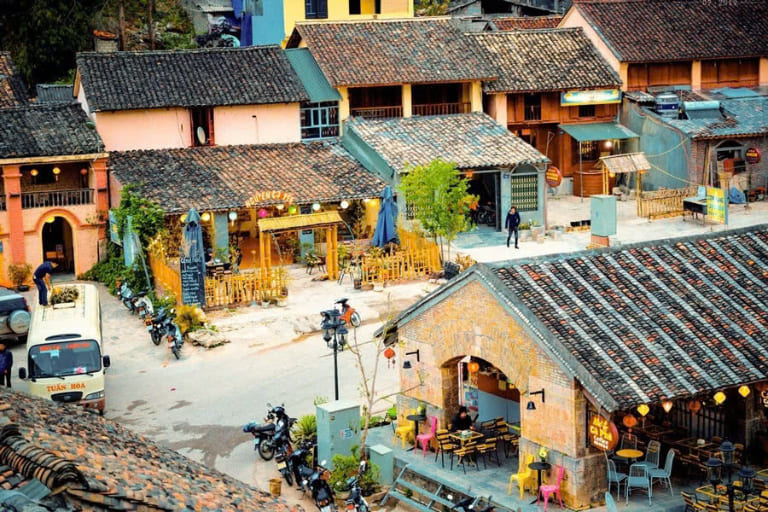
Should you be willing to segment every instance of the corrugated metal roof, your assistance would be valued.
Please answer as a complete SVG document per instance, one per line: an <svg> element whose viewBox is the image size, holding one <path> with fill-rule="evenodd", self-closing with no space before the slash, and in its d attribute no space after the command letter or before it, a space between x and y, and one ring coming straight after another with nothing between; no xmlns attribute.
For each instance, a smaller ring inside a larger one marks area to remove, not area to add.
<svg viewBox="0 0 768 512"><path fill-rule="evenodd" d="M289 61L309 95L311 102L316 103L334 101L341 101L341 96L330 84L320 69L315 59L307 48L296 48L284 50Z"/></svg>
<svg viewBox="0 0 768 512"><path fill-rule="evenodd" d="M638 138L638 135L625 127L616 123L590 123L586 124L569 124L565 125L561 124L560 128L570 135L570 136L579 141L620 140L634 138Z"/></svg>
<svg viewBox="0 0 768 512"><path fill-rule="evenodd" d="M297 229L342 223L342 219L337 211L330 211L328 212L321 212L309 214L259 219L258 222L259 230L263 232Z"/></svg>

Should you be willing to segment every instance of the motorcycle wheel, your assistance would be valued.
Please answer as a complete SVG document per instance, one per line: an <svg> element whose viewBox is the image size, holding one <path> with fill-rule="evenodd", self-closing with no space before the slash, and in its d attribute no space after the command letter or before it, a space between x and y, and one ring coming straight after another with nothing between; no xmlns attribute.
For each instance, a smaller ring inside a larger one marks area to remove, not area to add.
<svg viewBox="0 0 768 512"><path fill-rule="evenodd" d="M160 345L161 341L162 341L162 337L159 331L157 330L154 330L150 331L152 341L156 346Z"/></svg>
<svg viewBox="0 0 768 512"><path fill-rule="evenodd" d="M361 324L361 318L359 314L358 314L357 311L353 312L350 318L351 324L356 328L360 326Z"/></svg>
<svg viewBox="0 0 768 512"><path fill-rule="evenodd" d="M178 348L173 346L172 351L177 360L180 359L180 352Z"/></svg>
<svg viewBox="0 0 768 512"><path fill-rule="evenodd" d="M285 469L281 470L281 472L288 485L291 486L293 485L293 478L289 469L286 467Z"/></svg>
<svg viewBox="0 0 768 512"><path fill-rule="evenodd" d="M122 302L125 307L130 311L132 311L132 307L131 303L129 299L123 299Z"/></svg>
<svg viewBox="0 0 768 512"><path fill-rule="evenodd" d="M271 460L274 456L275 452L275 448L271 441L265 440L260 443L258 448L259 454L263 460L267 461Z"/></svg>

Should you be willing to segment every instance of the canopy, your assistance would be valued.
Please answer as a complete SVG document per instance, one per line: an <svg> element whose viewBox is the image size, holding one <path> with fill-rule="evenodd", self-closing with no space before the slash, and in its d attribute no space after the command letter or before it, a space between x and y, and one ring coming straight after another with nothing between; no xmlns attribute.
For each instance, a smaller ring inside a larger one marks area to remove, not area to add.
<svg viewBox="0 0 768 512"><path fill-rule="evenodd" d="M600 160L609 173L616 174L647 171L651 169L651 165L646 158L643 151L638 153L633 153L623 154L601 157Z"/></svg>
<svg viewBox="0 0 768 512"><path fill-rule="evenodd" d="M560 128L572 137L580 142L587 141L614 140L621 140L640 137L638 135L625 127L616 123L590 123L586 124L561 124Z"/></svg>
<svg viewBox="0 0 768 512"><path fill-rule="evenodd" d="M372 242L375 247L382 247L391 242L399 243L396 225L398 210L394 200L392 190L390 186L386 186L383 191L381 196L382 200L378 214L377 222Z"/></svg>
<svg viewBox="0 0 768 512"><path fill-rule="evenodd" d="M260 232L271 232L302 229L320 227L336 224L344 223L337 211L328 211L309 214L258 219L258 225Z"/></svg>

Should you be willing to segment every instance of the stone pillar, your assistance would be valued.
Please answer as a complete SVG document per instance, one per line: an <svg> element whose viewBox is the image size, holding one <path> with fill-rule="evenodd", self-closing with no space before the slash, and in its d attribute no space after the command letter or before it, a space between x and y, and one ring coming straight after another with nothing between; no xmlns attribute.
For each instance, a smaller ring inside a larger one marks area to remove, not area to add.
<svg viewBox="0 0 768 512"><path fill-rule="evenodd" d="M8 230L10 235L11 253L11 262L17 264L26 262L25 250L23 217L21 195L21 177L20 166L16 165L7 165L3 167L3 176L9 225Z"/></svg>
<svg viewBox="0 0 768 512"><path fill-rule="evenodd" d="M412 91L411 84L403 84L401 90L401 97L402 113L404 118L408 118L412 116Z"/></svg>
<svg viewBox="0 0 768 512"><path fill-rule="evenodd" d="M341 100L339 102L339 135L342 135L343 127L342 121L346 120L350 115L350 106L349 101L348 88L344 87L339 87L338 91L341 96Z"/></svg>
<svg viewBox="0 0 768 512"><path fill-rule="evenodd" d="M107 164L107 157L96 159L91 166L93 174L93 179L92 183L94 188L94 202L97 212L107 214L109 207ZM106 230L107 220L105 216L104 222L99 227L99 232L98 239L106 238Z"/></svg>

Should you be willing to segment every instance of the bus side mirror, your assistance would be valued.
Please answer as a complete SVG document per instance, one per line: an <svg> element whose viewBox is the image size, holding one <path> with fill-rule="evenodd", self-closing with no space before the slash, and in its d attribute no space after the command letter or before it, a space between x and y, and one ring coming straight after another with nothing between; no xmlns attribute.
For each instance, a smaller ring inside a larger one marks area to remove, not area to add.
<svg viewBox="0 0 768 512"><path fill-rule="evenodd" d="M18 371L19 379L24 380L26 379L27 375L26 370L24 367L20 367Z"/></svg>
<svg viewBox="0 0 768 512"><path fill-rule="evenodd" d="M107 368L111 366L111 361L109 356L108 355L104 355L106 356L103 356L103 365L106 369Z"/></svg>

